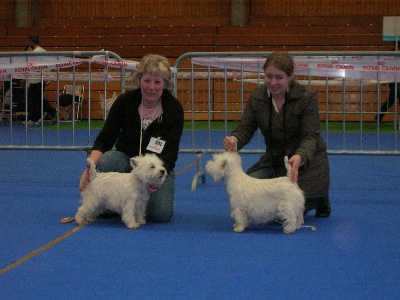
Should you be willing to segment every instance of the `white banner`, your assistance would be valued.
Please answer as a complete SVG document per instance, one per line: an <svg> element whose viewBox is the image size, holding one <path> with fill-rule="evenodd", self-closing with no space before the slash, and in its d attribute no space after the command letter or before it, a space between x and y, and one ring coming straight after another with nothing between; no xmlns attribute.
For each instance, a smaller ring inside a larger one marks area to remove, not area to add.
<svg viewBox="0 0 400 300"><path fill-rule="evenodd" d="M314 56L304 57L299 56L294 58L295 69L294 71L295 75L308 75L326 77L331 77L350 78L366 80L374 80L395 81L400 79L400 58L396 56L374 57L365 57L358 56L341 58L333 57L312 57ZM200 57L191 59L192 64L207 66L232 70L236 70L252 72L262 72L266 57L248 58L222 57Z"/></svg>
<svg viewBox="0 0 400 300"><path fill-rule="evenodd" d="M128 70L136 70L137 66L139 62L127 60L119 61L112 59L105 60L105 56L94 56L88 59L85 59L55 56L16 56L14 57L0 57L0 79L5 80L11 76L12 74L14 78L26 79L41 78L41 71L44 71L44 78L47 80L56 80L56 74L49 71L65 68L70 68L89 61L92 63L115 68L120 68L122 67ZM106 73L102 72L98 72L97 74L91 74L91 78L98 81L107 78L107 81L115 81L116 76L120 79L120 75ZM72 80L72 72L60 73L60 80ZM88 74L86 73L76 72L75 77L77 79L88 79Z"/></svg>
<svg viewBox="0 0 400 300"><path fill-rule="evenodd" d="M28 57L0 57L0 75L4 76L7 75L11 75L21 73L26 73L42 71L48 71L53 69L66 68L75 66L85 62L85 60L77 58L60 57L44 56L32 56Z"/></svg>
<svg viewBox="0 0 400 300"><path fill-rule="evenodd" d="M105 66L106 65L110 67L117 68L119 68L124 67L125 69L132 70L136 70L137 66L140 63L136 61L125 60L121 61L117 61L116 59L112 58L106 59L106 55L97 55L90 58L90 62L100 64Z"/></svg>

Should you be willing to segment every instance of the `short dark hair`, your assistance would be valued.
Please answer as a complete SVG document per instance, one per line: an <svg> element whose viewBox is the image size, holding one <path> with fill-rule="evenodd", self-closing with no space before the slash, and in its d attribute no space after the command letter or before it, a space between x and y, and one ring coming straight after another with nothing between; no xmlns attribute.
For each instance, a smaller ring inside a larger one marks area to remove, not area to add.
<svg viewBox="0 0 400 300"><path fill-rule="evenodd" d="M276 51L269 55L269 56L266 60L263 66L263 70L265 71L265 69L269 66L273 66L285 72L288 76L292 76L294 71L294 62L292 57L288 52L282 51Z"/></svg>
<svg viewBox="0 0 400 300"><path fill-rule="evenodd" d="M39 36L33 35L31 35L30 38L30 43L32 43L36 45L39 45Z"/></svg>

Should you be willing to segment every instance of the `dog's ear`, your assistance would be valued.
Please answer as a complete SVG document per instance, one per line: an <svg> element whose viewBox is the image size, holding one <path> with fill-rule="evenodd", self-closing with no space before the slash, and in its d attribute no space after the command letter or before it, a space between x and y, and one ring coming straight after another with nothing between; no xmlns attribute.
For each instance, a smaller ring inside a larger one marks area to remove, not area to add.
<svg viewBox="0 0 400 300"><path fill-rule="evenodd" d="M130 164L132 168L135 168L137 166L137 162L135 158L133 156L130 160Z"/></svg>
<svg viewBox="0 0 400 300"><path fill-rule="evenodd" d="M228 159L224 159L222 162L221 167L221 169L225 169L228 161L226 160Z"/></svg>

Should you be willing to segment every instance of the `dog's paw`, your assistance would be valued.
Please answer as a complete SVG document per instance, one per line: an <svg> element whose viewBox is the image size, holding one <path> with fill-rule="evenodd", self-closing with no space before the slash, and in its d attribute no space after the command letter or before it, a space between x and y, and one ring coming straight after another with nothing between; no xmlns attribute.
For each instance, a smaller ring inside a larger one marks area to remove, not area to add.
<svg viewBox="0 0 400 300"><path fill-rule="evenodd" d="M138 223L141 225L147 224L146 223L145 219L141 219L137 221L139 222Z"/></svg>
<svg viewBox="0 0 400 300"><path fill-rule="evenodd" d="M129 222L131 223L127 223L125 224L127 228L134 229L139 229L141 224L137 222Z"/></svg>
<svg viewBox="0 0 400 300"><path fill-rule="evenodd" d="M296 231L296 227L294 226L286 226L283 228L283 232L286 234L290 234Z"/></svg>
<svg viewBox="0 0 400 300"><path fill-rule="evenodd" d="M96 218L92 216L87 216L86 218L88 222L92 222L96 220Z"/></svg>
<svg viewBox="0 0 400 300"><path fill-rule="evenodd" d="M79 226L83 226L88 224L90 222L85 219L78 219L76 218L75 220L77 225Z"/></svg>
<svg viewBox="0 0 400 300"><path fill-rule="evenodd" d="M78 210L78 211L75 216L75 221L78 226L80 226L87 225L89 222L85 216L85 214L81 211Z"/></svg>
<svg viewBox="0 0 400 300"><path fill-rule="evenodd" d="M235 224L233 228L233 231L239 233L239 232L243 232L245 230L245 226L237 224Z"/></svg>

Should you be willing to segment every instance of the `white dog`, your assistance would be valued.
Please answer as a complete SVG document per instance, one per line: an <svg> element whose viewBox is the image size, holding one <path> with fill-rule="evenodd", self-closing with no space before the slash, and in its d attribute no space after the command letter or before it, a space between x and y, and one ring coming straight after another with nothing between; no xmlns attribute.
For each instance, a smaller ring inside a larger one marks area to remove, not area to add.
<svg viewBox="0 0 400 300"><path fill-rule="evenodd" d="M292 233L301 227L304 221L303 216L305 199L302 191L297 184L292 182L289 176L291 171L291 166L288 162L288 158L285 156L285 164L288 174L287 176L271 179L258 179L248 176L243 170L241 164L241 158L237 152L226 152L219 154L214 154L213 159L207 162L206 166L206 170L216 182L224 179L229 198L231 210L231 216L235 221L232 229L236 232L243 232L250 223L261 224L276 220L283 222L283 233Z"/></svg>
<svg viewBox="0 0 400 300"><path fill-rule="evenodd" d="M86 187L81 191L82 203L75 216L76 223L79 225L84 225L94 220L100 214L107 210L121 214L123 220L127 228L138 228L145 223L145 212L150 196L149 188L160 186L164 181L167 175L166 171L161 160L154 154L148 154L141 156L131 158L130 163L133 169L130 173L121 173L115 172L101 173L97 173L93 162L89 157L87 161L90 165L89 172L89 181Z"/></svg>

